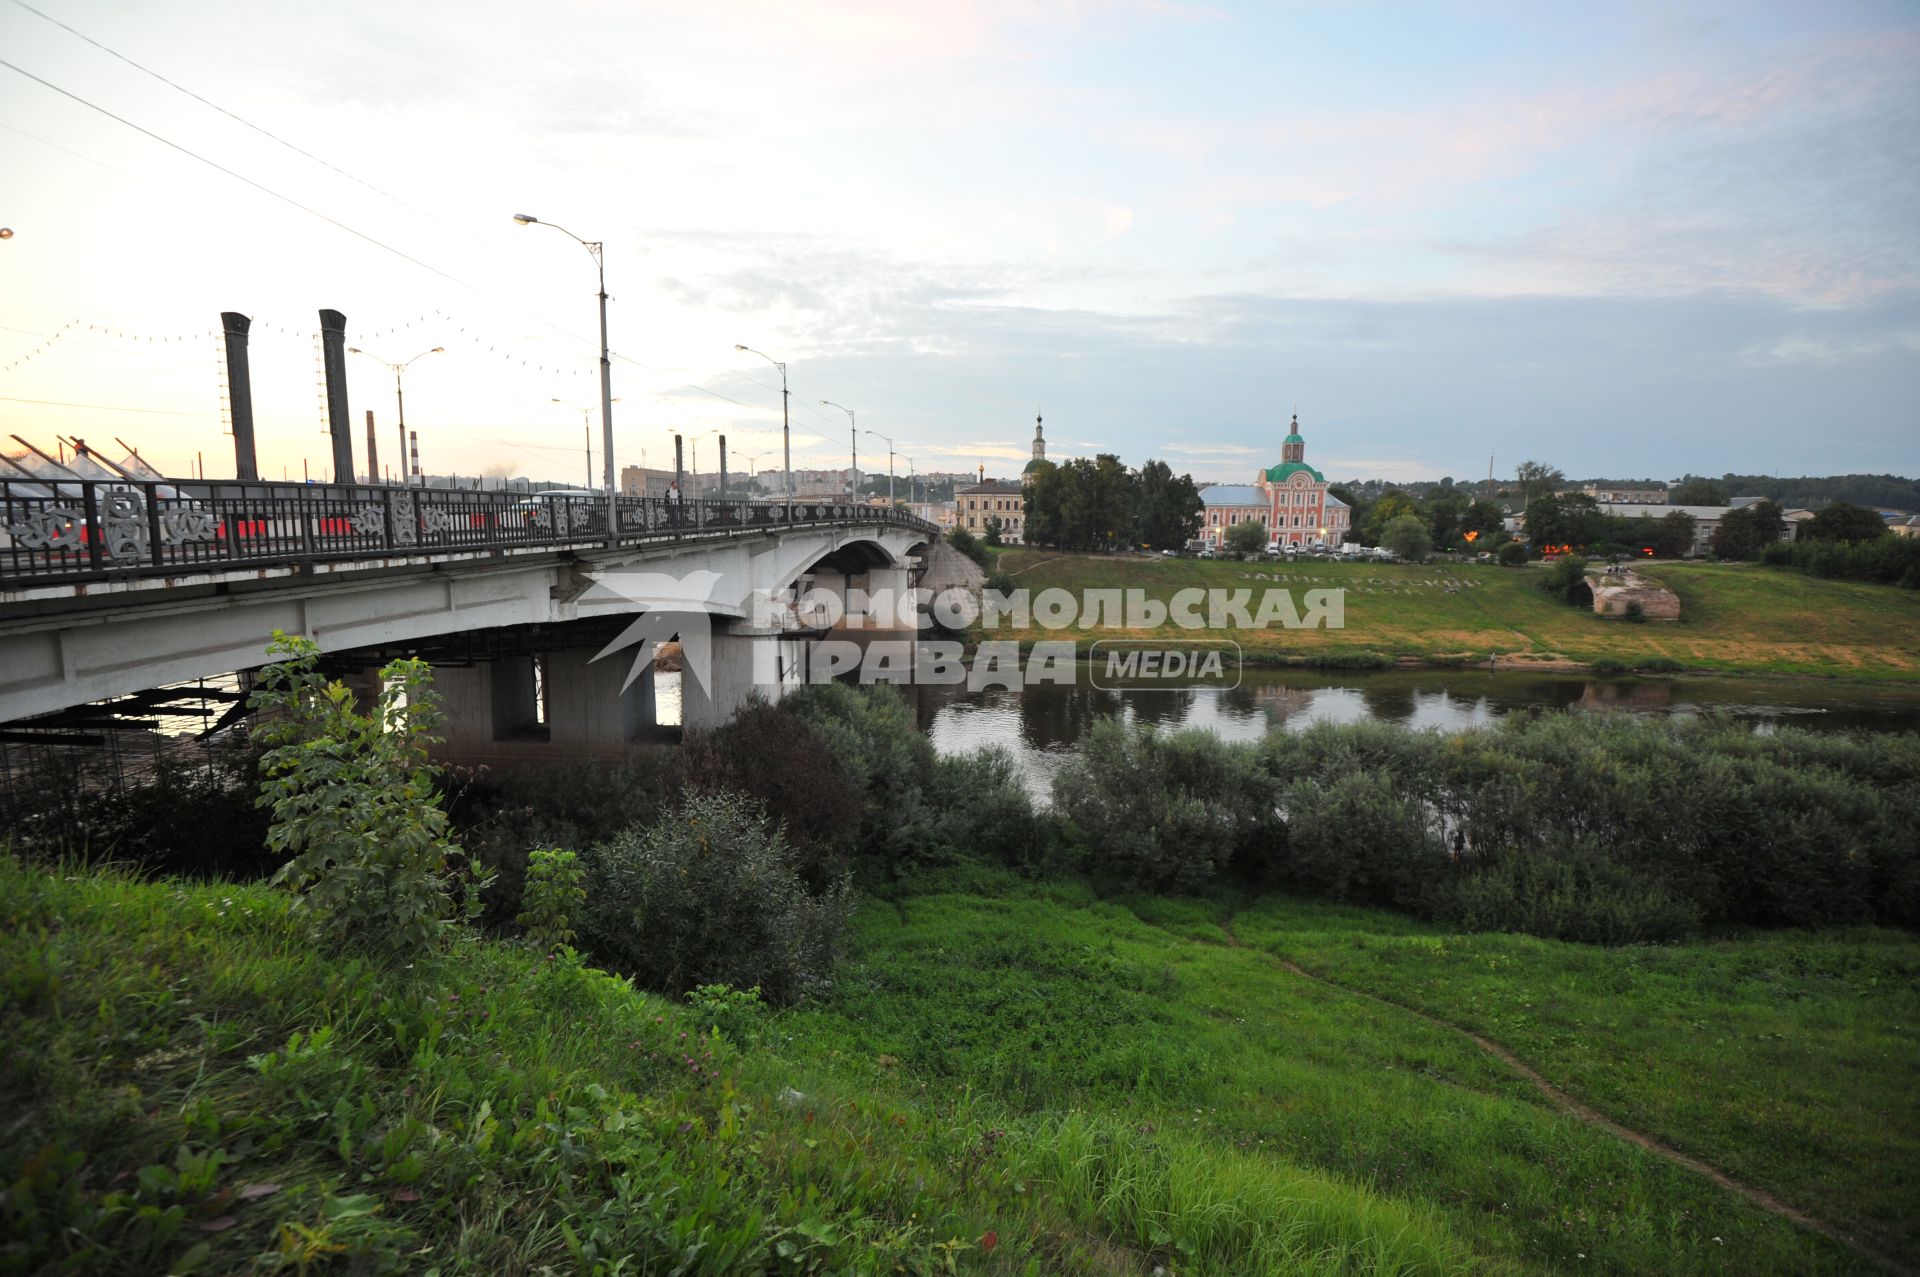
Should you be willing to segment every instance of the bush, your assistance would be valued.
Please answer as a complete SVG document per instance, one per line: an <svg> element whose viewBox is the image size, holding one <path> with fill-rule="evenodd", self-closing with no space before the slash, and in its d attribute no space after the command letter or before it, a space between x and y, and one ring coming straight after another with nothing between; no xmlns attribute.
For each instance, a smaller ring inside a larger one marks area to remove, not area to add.
<svg viewBox="0 0 1920 1277"><path fill-rule="evenodd" d="M928 804L939 814L938 831L945 859L983 858L1020 869L1036 870L1052 866L1057 848L1051 820L1036 811L1014 756L1002 747L990 746L969 754L936 758L928 787Z"/></svg>
<svg viewBox="0 0 1920 1277"><path fill-rule="evenodd" d="M1515 567L1525 566L1529 558L1526 545L1516 541L1509 541L1499 547L1495 555L1496 561L1500 566Z"/></svg>
<svg viewBox="0 0 1920 1277"><path fill-rule="evenodd" d="M587 896L584 887L585 875L574 852L561 850L535 850L529 854L521 911L517 919L529 943L545 952L553 952L570 943L576 934L569 925Z"/></svg>
<svg viewBox="0 0 1920 1277"><path fill-rule="evenodd" d="M904 867L944 857L941 814L930 806L925 790L935 764L932 743L918 729L911 709L896 688L882 684L855 689L839 683L809 685L786 697L779 707L808 727L843 779L864 801L854 852L875 861L885 872L896 876Z"/></svg>
<svg viewBox="0 0 1920 1277"><path fill-rule="evenodd" d="M1587 583L1586 562L1576 555L1564 555L1553 562L1533 582L1541 590L1559 601L1592 607L1591 587Z"/></svg>
<svg viewBox="0 0 1920 1277"><path fill-rule="evenodd" d="M424 949L450 920L479 916L479 882L467 883L463 871L474 868L447 835L447 818L437 802L427 752L439 714L427 664L417 658L392 662L381 671L382 691L370 714L357 713L352 690L317 673L319 648L310 640L276 631L268 654L279 658L264 669L252 705L265 716L256 734L269 747L260 764L260 805L273 811L267 846L293 856L272 879L296 893L296 915L306 915L315 942L407 954Z"/></svg>
<svg viewBox="0 0 1920 1277"><path fill-rule="evenodd" d="M1388 773L1355 771L1326 781L1303 781L1289 786L1285 794L1287 837L1282 871L1288 884L1334 900L1411 907L1419 902L1428 879L1446 865L1444 853L1421 804L1406 797L1400 785Z"/></svg>
<svg viewBox="0 0 1920 1277"><path fill-rule="evenodd" d="M965 528L956 526L948 532L947 536L950 546L984 569L990 566L991 556L985 547Z"/></svg>
<svg viewBox="0 0 1920 1277"><path fill-rule="evenodd" d="M1231 867L1247 878L1261 877L1285 841L1287 832L1278 812L1277 786L1251 750L1236 747L1201 729L1161 735L1145 724L1130 725L1111 717L1097 721L1083 739L1079 753L1056 775L1053 786L1056 809L1071 822L1081 840L1088 869L1134 887L1191 891Z"/></svg>
<svg viewBox="0 0 1920 1277"><path fill-rule="evenodd" d="M1446 877L1434 892L1433 915L1465 929L1521 932L1546 938L1608 945L1678 941L1696 932L1701 924L1698 908L1666 888L1609 861L1601 853L1586 851L1578 854L1512 856Z"/></svg>
<svg viewBox="0 0 1920 1277"><path fill-rule="evenodd" d="M1810 540L1770 544L1762 553L1762 561L1768 565L1788 567L1814 576L1891 584L1910 589L1920 589L1920 538L1884 536L1858 543Z"/></svg>
<svg viewBox="0 0 1920 1277"><path fill-rule="evenodd" d="M851 884L843 878L816 896L807 890L794 849L753 800L737 794L691 794L678 810L643 829L632 830L584 853L589 893L579 926L584 947L597 959L650 988L678 993L704 984L758 989L775 1002L790 1002L825 985L842 944L852 907Z"/></svg>
<svg viewBox="0 0 1920 1277"><path fill-rule="evenodd" d="M755 699L724 726L710 733L690 733L686 738L672 768L675 787L679 792L737 792L762 801L767 814L781 824L798 857L802 873L812 889L819 890L845 873L860 838L864 813L863 784L849 778L849 772L818 733L787 707Z"/></svg>
<svg viewBox="0 0 1920 1277"><path fill-rule="evenodd" d="M507 926L519 915L530 849L542 847L584 847L610 838L622 830L652 821L666 805L667 794L680 786L677 766L683 754L666 747L642 752L619 763L575 762L509 770L481 768L465 772L448 799L449 819L469 853L487 865L493 877L484 895L489 926Z"/></svg>

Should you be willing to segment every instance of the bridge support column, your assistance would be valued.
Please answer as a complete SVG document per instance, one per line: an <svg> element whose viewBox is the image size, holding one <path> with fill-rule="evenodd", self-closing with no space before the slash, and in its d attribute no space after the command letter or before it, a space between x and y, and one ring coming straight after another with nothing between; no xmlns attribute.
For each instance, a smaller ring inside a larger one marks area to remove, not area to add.
<svg viewBox="0 0 1920 1277"><path fill-rule="evenodd" d="M787 637L777 632L755 631L737 632L729 628L717 628L712 636L710 667L704 687L689 663L681 675L683 729L710 730L728 722L756 693L768 702L778 702L787 691L806 682L809 641L804 637Z"/></svg>

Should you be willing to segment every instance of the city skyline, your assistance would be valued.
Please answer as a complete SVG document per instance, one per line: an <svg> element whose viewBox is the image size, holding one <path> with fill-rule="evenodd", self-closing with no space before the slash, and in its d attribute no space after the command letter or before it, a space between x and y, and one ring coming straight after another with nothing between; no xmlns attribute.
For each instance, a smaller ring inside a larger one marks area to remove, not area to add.
<svg viewBox="0 0 1920 1277"><path fill-rule="evenodd" d="M262 473L328 465L309 337L324 306L348 315L350 393L355 433L371 408L389 466L395 362L443 345L407 371L407 414L429 471L569 474L583 463L578 407L597 399L593 266L577 244L510 219L521 210L607 244L617 464L671 465L672 434L726 433L740 456L779 446L780 383L740 342L790 365L795 469L845 465L848 422L816 401L848 404L926 470L1017 472L1038 404L1056 458L1106 451L1229 482L1275 460L1292 411L1331 475L1471 479L1534 457L1581 476L1920 471L1920 23L1903 5L1638 7L1540 14L1525 6L950 5L929 13L858 4L751 5L722 16L666 4L625 11L348 3L268 22L238 6L178 15L107 1L0 3L0 165L13 179L1 199L0 410L10 433L129 438L170 472L232 464L219 413L219 310L250 313Z"/></svg>

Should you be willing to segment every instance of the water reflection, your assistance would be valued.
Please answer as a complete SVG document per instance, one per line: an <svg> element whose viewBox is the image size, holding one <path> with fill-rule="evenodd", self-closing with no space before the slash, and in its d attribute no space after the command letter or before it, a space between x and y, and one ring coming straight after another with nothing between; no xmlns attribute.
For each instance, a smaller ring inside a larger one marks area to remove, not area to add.
<svg viewBox="0 0 1920 1277"><path fill-rule="evenodd" d="M1315 723L1353 723L1372 720L1449 732L1482 726L1519 709L1695 715L1710 708L1767 732L1783 722L1818 730L1920 730L1920 690L1873 688L1818 682L1756 682L1730 679L1596 679L1578 675L1494 673L1482 670L1425 670L1341 674L1250 670L1234 689L1105 691L1086 686L1043 685L1019 691L916 688L918 721L941 753L964 752L994 743L1016 754L1030 789L1041 796L1094 719L1113 714L1168 730L1197 727L1234 741L1254 741L1272 731L1301 731Z"/></svg>

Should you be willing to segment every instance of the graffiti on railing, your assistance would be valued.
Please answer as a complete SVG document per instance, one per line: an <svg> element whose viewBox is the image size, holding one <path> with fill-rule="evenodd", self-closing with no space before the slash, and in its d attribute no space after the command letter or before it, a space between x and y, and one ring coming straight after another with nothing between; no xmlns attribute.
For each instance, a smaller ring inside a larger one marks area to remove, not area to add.
<svg viewBox="0 0 1920 1277"><path fill-rule="evenodd" d="M393 550L418 553L603 545L609 525L606 498L598 495L495 493L367 486L183 481L124 482L0 480L0 583L76 581L99 577L374 558ZM621 544L668 538L774 531L798 523L883 523L936 534L934 527L897 510L842 503L780 503L618 498L612 525Z"/></svg>

